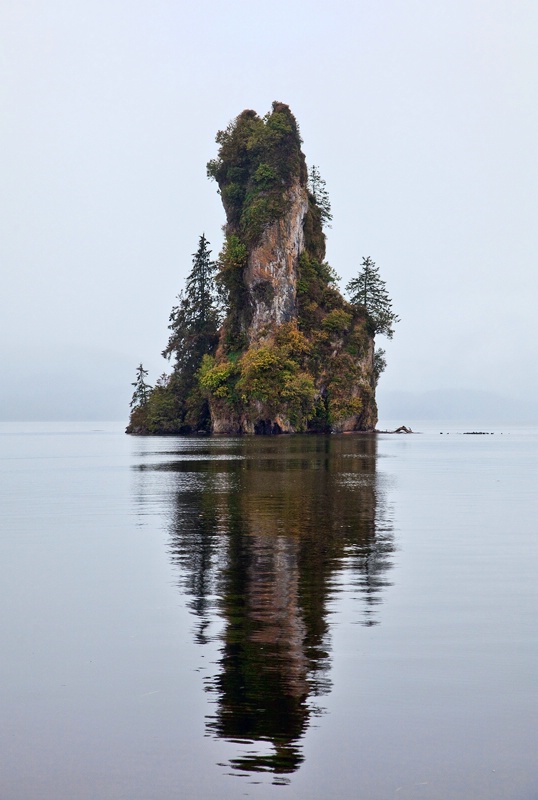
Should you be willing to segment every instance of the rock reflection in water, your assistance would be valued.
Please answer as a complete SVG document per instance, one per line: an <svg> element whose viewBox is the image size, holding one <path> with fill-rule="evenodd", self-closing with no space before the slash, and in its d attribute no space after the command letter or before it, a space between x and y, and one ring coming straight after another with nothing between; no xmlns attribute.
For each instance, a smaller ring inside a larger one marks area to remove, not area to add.
<svg viewBox="0 0 538 800"><path fill-rule="evenodd" d="M361 622L368 625L377 624L376 611L393 547L391 527L376 471L376 440L374 436L295 437L208 441L204 459L198 445L198 459L187 458L190 440L182 440L175 459L165 467L182 474L176 502L171 538L171 556L180 569L182 589L190 595L191 608L198 618L196 633L199 643L207 642L208 628L217 618L223 625L218 673L207 683L216 700L216 712L207 725L216 736L258 745L231 762L236 769L286 774L296 770L302 761L301 740L315 706L315 699L329 690L330 644L328 634L329 607L341 591L353 591L363 598Z"/></svg>

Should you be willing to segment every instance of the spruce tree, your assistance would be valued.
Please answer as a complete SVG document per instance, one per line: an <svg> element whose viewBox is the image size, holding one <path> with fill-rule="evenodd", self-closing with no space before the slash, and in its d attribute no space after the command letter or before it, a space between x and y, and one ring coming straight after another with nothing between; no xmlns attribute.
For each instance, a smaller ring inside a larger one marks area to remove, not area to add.
<svg viewBox="0 0 538 800"><path fill-rule="evenodd" d="M136 381L131 384L134 388L135 386L130 406L133 410L133 411L139 408L143 408L147 405L152 389L150 385L145 383L145 378L148 374L148 371L144 369L141 362L137 368L137 369Z"/></svg>
<svg viewBox="0 0 538 800"><path fill-rule="evenodd" d="M322 226L332 227L329 224L332 220L331 206L328 192L326 188L326 181L321 177L318 166L313 165L310 169L308 175L308 189L320 211Z"/></svg>
<svg viewBox="0 0 538 800"><path fill-rule="evenodd" d="M216 266L210 257L209 243L203 233L200 237L197 251L193 256L193 267L186 280L185 291L179 293L179 303L171 311L169 328L171 332L168 343L162 354L166 358L175 358L174 370L190 382L199 366L204 355L212 353L218 341L219 309L216 293L214 277Z"/></svg>
<svg viewBox="0 0 538 800"><path fill-rule="evenodd" d="M171 332L167 345L162 354L165 358L174 359L174 368L169 381L161 392L163 399L174 398L174 424L181 430L204 430L209 428L210 416L207 400L201 393L198 385L197 372L204 356L215 351L218 341L218 332L220 321L220 308L216 292L214 276L217 267L212 260L208 242L203 233L199 239L198 250L193 254L192 269L186 280L185 290L179 293L178 303L171 311L169 328Z"/></svg>
<svg viewBox="0 0 538 800"><path fill-rule="evenodd" d="M384 349L380 348L377 348L374 353L373 365L373 369L374 383L376 387L380 377L383 371L384 372L386 368L387 363L385 357L386 353Z"/></svg>
<svg viewBox="0 0 538 800"><path fill-rule="evenodd" d="M393 338L394 330L392 326L401 320L392 310L392 302L386 290L386 282L381 279L378 268L369 256L363 259L359 274L347 284L346 289L350 301L353 305L365 307L371 320L372 330L373 335L380 333L386 335L389 339Z"/></svg>

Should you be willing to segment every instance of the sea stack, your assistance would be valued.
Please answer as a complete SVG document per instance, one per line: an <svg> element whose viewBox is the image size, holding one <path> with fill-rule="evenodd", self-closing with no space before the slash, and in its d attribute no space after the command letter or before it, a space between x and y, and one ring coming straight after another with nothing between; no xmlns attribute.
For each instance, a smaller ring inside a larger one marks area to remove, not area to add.
<svg viewBox="0 0 538 800"><path fill-rule="evenodd" d="M220 147L217 158L208 164L208 174L217 181L226 214L225 243L219 262L219 282L227 295L227 310L214 359L201 370L201 383L209 398L212 432L221 434L373 430L378 419L375 398L374 343L366 310L351 306L336 289L334 272L325 261L325 236L322 225L322 211L309 187L308 173L297 123L287 104L274 102L270 113L261 119L254 111L246 110L216 136Z"/></svg>

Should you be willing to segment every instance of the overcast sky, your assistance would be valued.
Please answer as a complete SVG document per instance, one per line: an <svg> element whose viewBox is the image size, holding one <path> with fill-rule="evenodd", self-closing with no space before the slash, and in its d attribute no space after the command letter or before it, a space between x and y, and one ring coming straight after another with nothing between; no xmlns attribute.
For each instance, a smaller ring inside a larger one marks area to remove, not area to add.
<svg viewBox="0 0 538 800"><path fill-rule="evenodd" d="M346 284L366 255L378 264L401 319L393 341L386 344L389 364L378 391L382 415L398 393L494 393L535 405L538 396L536 310L538 295L537 157L538 125L538 5L532 0L358 0L325 2L220 0L76 0L2 0L0 7L0 164L1 168L0 417L126 418L136 364L144 362L153 380L167 367L160 354L167 341L168 314L188 272L199 235L204 231L217 255L224 216L215 185L206 179L205 164L216 153L215 134L246 107L266 114L274 99L288 103L299 121L308 163L318 165L329 189L335 221L328 233L328 259Z"/></svg>

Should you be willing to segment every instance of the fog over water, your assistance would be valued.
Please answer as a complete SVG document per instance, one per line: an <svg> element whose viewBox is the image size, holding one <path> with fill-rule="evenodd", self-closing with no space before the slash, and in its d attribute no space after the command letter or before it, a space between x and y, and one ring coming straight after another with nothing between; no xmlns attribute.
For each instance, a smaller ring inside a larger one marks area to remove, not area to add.
<svg viewBox="0 0 538 800"><path fill-rule="evenodd" d="M154 381L166 366L159 355L166 342L168 314L188 272L199 235L204 231L216 254L221 246L224 217L215 185L206 180L205 163L216 154L215 133L247 106L265 114L275 98L288 103L299 120L308 164L318 164L331 196L335 222L328 232L328 258L345 283L354 275L363 256L370 255L379 266L402 320L387 347L389 366L379 388L381 416L402 408L401 392L411 392L426 415L441 410L424 392L487 392L499 396L509 419L536 415L535 299L537 294L536 172L538 7L522 0L456 0L450 3L337 0L332 4L276 1L269 7L236 0L225 4L210 0L196 4L128 1L4 0L0 8L1 136L0 264L1 418L120 418L126 415L136 363L143 361Z"/></svg>

